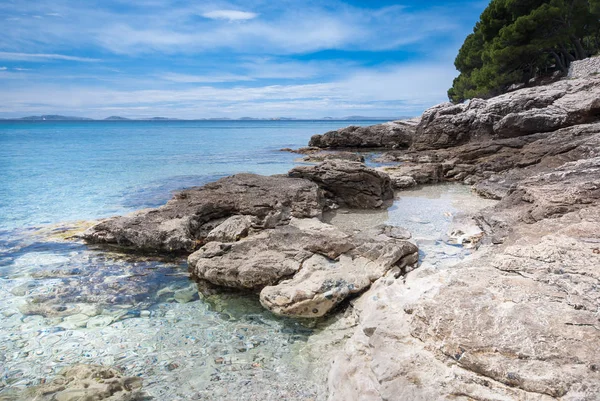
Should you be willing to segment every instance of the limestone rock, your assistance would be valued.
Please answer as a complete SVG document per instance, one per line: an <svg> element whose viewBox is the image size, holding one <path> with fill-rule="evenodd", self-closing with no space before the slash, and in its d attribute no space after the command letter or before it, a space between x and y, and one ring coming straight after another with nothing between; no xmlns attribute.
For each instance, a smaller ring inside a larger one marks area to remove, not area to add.
<svg viewBox="0 0 600 401"><path fill-rule="evenodd" d="M301 166L291 169L288 176L307 179L316 183L324 190L325 196L331 199L339 205L354 208L377 208L382 206L385 201L393 198L393 192L390 179L388 175L368 167L360 163L334 160L325 162L315 166Z"/></svg>
<svg viewBox="0 0 600 401"><path fill-rule="evenodd" d="M409 271L418 259L417 246L405 240L410 239L410 233L403 229L384 225L350 236L332 226L313 219L292 219L289 225L266 230L234 243L210 242L188 257L188 265L194 276L214 284L231 287L261 290L261 302L267 308L277 314L299 317L321 317L350 295L364 291L371 283L393 269L398 274Z"/></svg>
<svg viewBox="0 0 600 401"><path fill-rule="evenodd" d="M234 242L248 235L249 230L251 229L252 225L257 223L256 217L252 216L243 216L237 215L229 218L207 234L206 241L211 242L211 241Z"/></svg>
<svg viewBox="0 0 600 401"><path fill-rule="evenodd" d="M284 281L277 285L265 287L260 294L261 303L268 309L279 315L299 317L321 317L350 295L362 292L374 281L383 276L394 267L397 275L410 270L418 260L418 249L413 243L405 241L406 233L389 226L380 226L353 236L350 240L355 246L347 252L341 254L337 260L318 254L314 254L302 263L302 269L290 280Z"/></svg>
<svg viewBox="0 0 600 401"><path fill-rule="evenodd" d="M328 160L344 160L356 162L364 162L365 160L364 156L360 155L359 153L353 152L337 151L339 152L322 152L310 154L302 158L303 162L315 163L319 163Z"/></svg>
<svg viewBox="0 0 600 401"><path fill-rule="evenodd" d="M505 94L488 100L476 99L457 105L446 103L435 106L425 111L416 132L413 148L419 150L446 148L463 144L473 140L514 137L537 133L554 131L564 127L593 122L599 119L600 111L600 76L591 76L584 79L563 80L546 86L526 88Z"/></svg>
<svg viewBox="0 0 600 401"><path fill-rule="evenodd" d="M377 169L389 175L394 188L401 189L413 186L419 184L432 184L444 181L442 164L438 163L404 163L391 167L382 167Z"/></svg>
<svg viewBox="0 0 600 401"><path fill-rule="evenodd" d="M474 259L445 270L416 270L408 274L403 282L380 279L354 303L359 325L334 362L329 375L329 400L395 401L451 399L530 400L596 400L600 390L600 361L596 346L600 341L600 322L596 313L600 304L600 297L596 289L600 274L598 270L600 235L600 207L571 212L558 219L546 219L531 225L520 226L521 231L515 232L513 244L500 250L493 248L480 254Z"/></svg>
<svg viewBox="0 0 600 401"><path fill-rule="evenodd" d="M194 276L218 285L237 288L260 289L267 285L275 284L284 278L291 277L300 270L302 263L314 253L326 255L331 258L335 258L354 247L347 236L333 227L315 220L308 221L293 219L289 225L265 230L255 235L234 243L210 242L188 257L188 267Z"/></svg>
<svg viewBox="0 0 600 401"><path fill-rule="evenodd" d="M286 223L290 217L313 217L321 215L324 200L318 186L307 180L278 176L268 177L251 174L238 174L198 188L189 189L178 193L165 205L159 208L139 211L129 215L107 219L87 230L81 237L90 243L113 244L148 251L174 252L193 251L205 242L207 235L229 217L235 215L255 216L257 226L270 227Z"/></svg>
<svg viewBox="0 0 600 401"><path fill-rule="evenodd" d="M309 147L328 148L387 148L391 149L402 148L408 148L412 142L418 119L412 119L410 120L401 120L367 127L351 126L319 135L312 136L309 143Z"/></svg>

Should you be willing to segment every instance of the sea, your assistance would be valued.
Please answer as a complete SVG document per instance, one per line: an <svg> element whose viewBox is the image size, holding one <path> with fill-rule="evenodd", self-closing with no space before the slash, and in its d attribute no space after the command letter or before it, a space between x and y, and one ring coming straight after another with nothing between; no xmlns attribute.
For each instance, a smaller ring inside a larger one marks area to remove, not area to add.
<svg viewBox="0 0 600 401"><path fill-rule="evenodd" d="M203 291L189 278L185 259L128 254L89 246L69 238L71 230L78 230L99 219L164 204L176 190L204 184L235 173L282 174L299 163L299 155L279 150L306 146L311 136L350 125L368 126L382 121L0 121L0 399L29 399L39 385L50 382L64 369L81 363L118 367L127 376L141 376L145 399L168 400L325 400L327 367L322 358L329 344L342 344L335 317L318 321L299 321L275 317L260 306L256 295L231 291ZM390 209L367 217L375 223L403 225L414 233L424 258L434 263L463 258L463 251L444 242L443 235L456 212L472 206L475 198L467 187L454 185L412 190L396 200Z"/></svg>

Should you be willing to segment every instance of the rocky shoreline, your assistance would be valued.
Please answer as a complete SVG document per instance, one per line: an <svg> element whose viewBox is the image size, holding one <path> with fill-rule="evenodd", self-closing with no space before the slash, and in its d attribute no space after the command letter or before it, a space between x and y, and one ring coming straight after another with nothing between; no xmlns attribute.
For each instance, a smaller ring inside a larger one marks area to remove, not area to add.
<svg viewBox="0 0 600 401"><path fill-rule="evenodd" d="M329 152L319 164L293 168L287 175L267 177L240 174L179 193L164 206L102 221L81 235L85 241L133 249L140 252L187 253L191 275L221 286L250 289L260 293L261 304L275 314L302 318L323 316L350 297L358 326L332 364L328 379L330 400L431 400L435 399L484 400L595 400L600 392L600 294L600 77L590 76L517 91L488 100L475 99L460 105L442 104L427 110L421 119L362 128L351 127L312 137L309 146ZM418 250L406 230L384 225L350 234L322 222L323 213L342 207L376 209L388 206L394 190L446 181L466 183L483 196L499 200L497 205L472 214L478 227L470 236L458 229L458 238L481 247L469 260L442 270L418 263ZM372 169L344 154L337 161L333 150L375 149L384 152L377 160L388 165Z"/></svg>

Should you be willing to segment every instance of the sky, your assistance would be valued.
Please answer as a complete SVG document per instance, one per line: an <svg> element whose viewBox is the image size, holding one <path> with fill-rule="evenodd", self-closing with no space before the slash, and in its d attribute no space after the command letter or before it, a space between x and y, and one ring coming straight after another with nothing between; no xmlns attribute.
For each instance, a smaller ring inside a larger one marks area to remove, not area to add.
<svg viewBox="0 0 600 401"><path fill-rule="evenodd" d="M430 106L447 100L446 93L457 73L452 63L459 48L486 6L488 1L427 1L247 0L243 1L115 0L0 0L0 118L47 114L56 114L102 118L115 115L133 118L153 117L194 118L286 117L303 118L341 117L355 115L378 117L416 116Z"/></svg>

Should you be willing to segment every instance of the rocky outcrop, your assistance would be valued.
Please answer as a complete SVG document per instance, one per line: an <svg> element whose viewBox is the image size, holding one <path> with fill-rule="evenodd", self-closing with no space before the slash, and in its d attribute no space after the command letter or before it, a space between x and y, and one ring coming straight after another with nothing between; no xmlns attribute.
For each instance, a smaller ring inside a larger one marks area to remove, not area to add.
<svg viewBox="0 0 600 401"><path fill-rule="evenodd" d="M251 225L258 228L271 227L286 223L291 217L311 217L320 216L324 205L323 193L316 184L307 180L288 177L268 177L249 174L238 174L198 188L189 189L178 193L165 205L157 209L144 210L127 215L108 219L90 228L81 236L90 243L112 244L147 251L170 252L192 252L205 242L207 235L216 238L225 234L216 234L226 229L221 224L228 218L234 215L246 216L245 228L235 235L242 236Z"/></svg>
<svg viewBox="0 0 600 401"><path fill-rule="evenodd" d="M597 400L600 393L600 358L596 349L600 343L600 291L600 165L600 125L598 112L600 82L595 76L584 80L566 80L543 87L524 89L486 101L478 99L458 106L443 104L425 112L413 150L388 152L381 160L402 162L399 166L385 167L393 181L448 180L469 183L478 193L501 201L473 216L478 226L451 232L455 241L480 248L473 256L449 269L429 265L426 257L420 267L398 280L381 278L353 303L359 325L333 363L329 376L329 400L393 401L453 399L462 400Z"/></svg>
<svg viewBox="0 0 600 401"><path fill-rule="evenodd" d="M261 303L268 309L279 315L299 317L321 317L342 301L351 295L361 293L370 286L372 282L388 274L397 277L411 270L418 260L418 248L412 243L407 241L403 231L389 226L379 226L348 238L353 247L334 260L319 253L314 254L303 262L301 271L292 278L277 285L264 288L260 294Z"/></svg>
<svg viewBox="0 0 600 401"><path fill-rule="evenodd" d="M600 322L597 315L600 299L596 286L599 280L600 208L596 207L569 213L556 220L543 220L532 225L521 226L512 238L512 245L481 252L475 259L441 271L422 266L401 280L380 279L354 304L361 323L334 362L329 376L330 400L423 400L446 399L535 400L596 400L600 390L600 356L596 351L600 338Z"/></svg>
<svg viewBox="0 0 600 401"><path fill-rule="evenodd" d="M411 145L414 135L418 119L412 119L410 120L401 120L367 127L351 126L319 135L312 136L309 143L309 147L326 148L381 148L398 149L407 148Z"/></svg>
<svg viewBox="0 0 600 401"><path fill-rule="evenodd" d="M339 205L354 208L377 208L382 206L385 201L393 198L393 192L389 176L383 173L367 167L363 164L355 162L339 161L327 161L316 166L300 166L290 170L289 177L303 178L317 183L325 192L325 196L332 200Z"/></svg>
<svg viewBox="0 0 600 401"><path fill-rule="evenodd" d="M142 379L138 377L126 377L118 370L97 365L90 365L80 364L62 370L58 376L49 382L29 389L22 395L10 399L23 400L54 400L58 401L77 400L111 400L116 401L139 400L144 399L144 394L140 391L142 386Z"/></svg>
<svg viewBox="0 0 600 401"><path fill-rule="evenodd" d="M479 141L494 138L508 138L544 132L548 132L575 125L593 122L600 119L600 77L592 76L583 79L563 80L550 85L523 89L505 94L488 100L476 99L457 105L446 103L430 108L425 112L417 129L412 149L419 150L447 148L467 143L472 140Z"/></svg>
<svg viewBox="0 0 600 401"><path fill-rule="evenodd" d="M393 270L393 274L399 275L411 270L418 259L417 247L406 239L409 235L403 230L387 226L381 226L353 235L346 234L334 227L314 219L292 219L289 225L266 230L235 243L210 242L188 257L188 265L193 275L210 283L229 287L259 290L261 303L275 314L298 317L321 317L349 296L362 292L368 288L372 282Z"/></svg>

